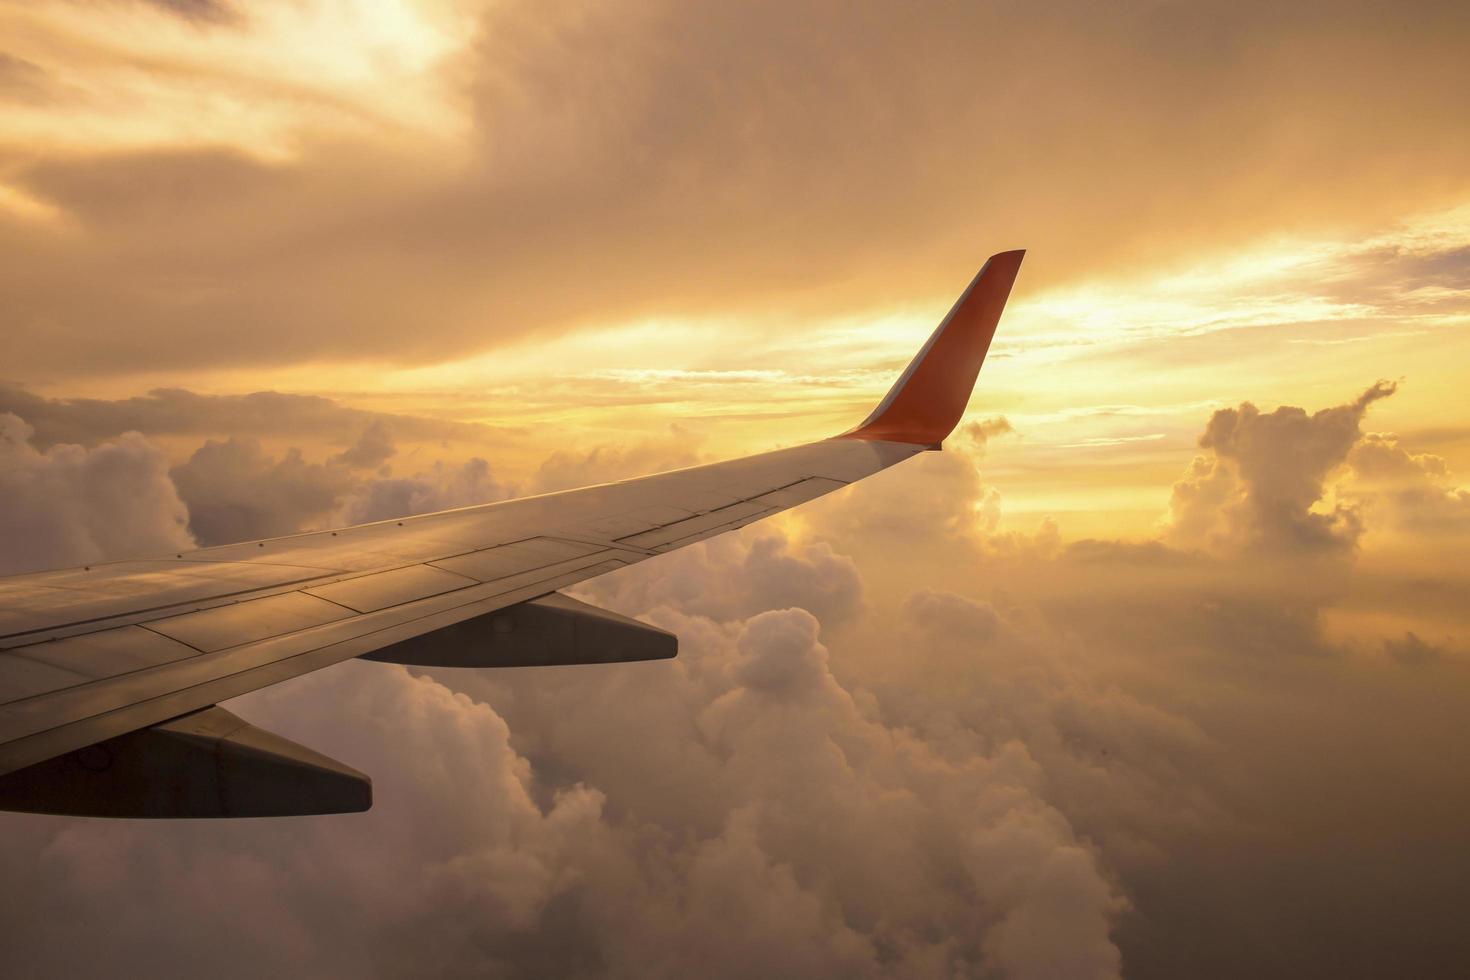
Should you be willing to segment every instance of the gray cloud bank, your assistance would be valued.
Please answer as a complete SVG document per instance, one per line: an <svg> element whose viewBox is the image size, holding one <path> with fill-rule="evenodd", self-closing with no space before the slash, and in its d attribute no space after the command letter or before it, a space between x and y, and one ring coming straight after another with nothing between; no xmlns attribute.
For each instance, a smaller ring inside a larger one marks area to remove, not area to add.
<svg viewBox="0 0 1470 980"><path fill-rule="evenodd" d="M506 433L494 427L352 408L332 399L266 391L242 395L207 395L180 389L161 389L131 399L47 398L16 385L0 384L0 455L9 466L0 485L14 487L3 516L15 525L9 547L0 554L0 574L38 569L50 563L72 564L287 534L310 528L359 523L622 479L701 462L698 436L676 426L664 435L632 443L553 451L520 481L493 470L485 458L464 454L492 450ZM72 548L57 547L57 515L49 494L85 497L91 473L111 460L133 456L162 473L149 490L114 488L120 499L106 504L95 499L64 522L77 540ZM166 443L179 457L172 465L159 444ZM129 507L126 525L109 519Z"/></svg>
<svg viewBox="0 0 1470 980"><path fill-rule="evenodd" d="M1051 525L1032 535L998 531L995 495L975 466L997 424L977 428L955 446L808 507L800 533L759 526L587 584L586 596L681 634L675 662L600 668L418 673L368 662L344 665L235 701L241 714L373 773L379 802L368 815L286 821L154 824L5 816L1 861L7 966L25 976L74 976L105 960L114 975L913 977L1446 976L1470 954L1457 896L1470 870L1470 791L1456 762L1470 746L1462 721L1470 693L1464 609L1451 632L1342 634L1330 628L1363 576L1378 575L1372 535L1393 532L1423 545L1417 576L1455 582L1454 556L1433 544L1470 521L1445 465L1362 428L1384 387L1320 412L1243 406L1214 413L1183 487L1216 480L1229 484L1207 518L1194 491L1179 491L1160 540L1063 542ZM213 445L257 475L310 464ZM168 479L158 461L126 467L119 479ZM89 452L148 454L133 436Z"/></svg>
<svg viewBox="0 0 1470 980"><path fill-rule="evenodd" d="M397 454L396 444L380 417L368 425L346 449L317 463L293 447L275 456L250 436L208 440L172 468L163 452L138 431L103 440L97 433L112 430L106 421L92 431L93 446L57 442L41 450L30 423L11 413L0 414L0 527L5 545L0 554L0 574L163 553L194 547L289 534L316 527L349 525L503 499L516 493L515 487L496 478L486 460L476 457L454 464L439 459L409 475L395 475L385 464Z"/></svg>
<svg viewBox="0 0 1470 980"><path fill-rule="evenodd" d="M190 516L169 476L165 455L136 432L90 450L77 445L55 445L42 452L33 446L31 425L13 414L2 413L0 425L0 572L78 565L109 558L163 553L192 545L186 526Z"/></svg>
<svg viewBox="0 0 1470 980"><path fill-rule="evenodd" d="M16 383L0 383L0 411L23 417L33 430L31 440L41 450L61 442L89 446L132 430L150 436L236 435L259 438L270 437L340 441L372 432L380 451L390 436L413 441L458 440L473 442L493 437L497 430L489 426L362 410L322 396L263 391L240 395L210 395L177 388L156 389L143 396L118 399L84 398L46 398Z"/></svg>

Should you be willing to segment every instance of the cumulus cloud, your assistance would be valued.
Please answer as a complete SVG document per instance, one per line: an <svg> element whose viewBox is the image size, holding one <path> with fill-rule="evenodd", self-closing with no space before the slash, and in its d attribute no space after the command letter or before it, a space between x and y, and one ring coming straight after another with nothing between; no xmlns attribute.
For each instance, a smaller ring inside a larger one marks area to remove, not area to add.
<svg viewBox="0 0 1470 980"><path fill-rule="evenodd" d="M563 783L595 785L607 792L611 811L645 823L642 834L672 850L681 873L659 889L639 882L640 913L614 912L617 928L599 934L620 974L744 976L757 967L802 976L941 976L990 970L1000 976L1115 976L1119 957L1107 934L1124 903L1092 851L1044 798L1042 770L1020 743L1010 742L989 753L947 753L944 745L882 722L872 694L837 680L815 617L801 609L774 608L722 623L663 607L650 615L685 638L677 670L602 676L568 669L542 679L435 675L503 711L538 771ZM623 721L632 709L643 719L629 728ZM725 924L709 917L717 901Z"/></svg>
<svg viewBox="0 0 1470 980"><path fill-rule="evenodd" d="M223 441L209 440L170 473L189 511L189 529L204 546L293 533L326 518L353 483L350 473L344 468L305 461L300 450L291 449L278 459L267 454L256 439L232 438Z"/></svg>
<svg viewBox="0 0 1470 980"><path fill-rule="evenodd" d="M0 382L0 410L24 417L34 429L33 443L43 449L59 442L92 445L131 430L150 436L202 436L281 437L350 443L350 432L381 441L390 433L401 439L426 442L440 440L483 441L496 431L489 426L362 410L322 396L263 391L240 395L210 395L179 388L159 388L141 396L116 399L84 398L47 398L14 383Z"/></svg>
<svg viewBox="0 0 1470 980"><path fill-rule="evenodd" d="M644 440L628 445L616 444L597 446L585 451L555 450L541 462L531 482L532 492L542 493L598 484L691 466L703 461L698 451L699 437L682 426L673 425L665 437Z"/></svg>
<svg viewBox="0 0 1470 980"><path fill-rule="evenodd" d="M356 469L375 469L386 463L397 451L388 428L380 418L369 424L349 448L331 458L330 462Z"/></svg>
<svg viewBox="0 0 1470 980"><path fill-rule="evenodd" d="M189 527L201 544L209 545L288 534L314 527L356 524L493 501L511 496L514 490L494 477L486 460L475 457L457 465L438 461L414 476L361 476L357 470L384 462L397 452L385 429L375 423L351 448L322 462L309 462L296 447L277 457L268 454L255 439L209 440L169 473L189 510Z"/></svg>
<svg viewBox="0 0 1470 980"><path fill-rule="evenodd" d="M7 909L9 937L32 936L11 967L34 975L88 970L98 953L67 941L57 927L63 919L110 923L115 968L122 974L145 972L149 963L169 973L181 962L211 961L209 972L223 976L258 976L264 971L333 976L464 975L497 971L497 954L481 955L478 943L496 944L526 929L572 881L571 857L587 838L600 840L600 793L570 789L544 808L530 798L528 765L510 746L506 725L494 712L427 680L409 678L401 668L354 665L335 676L328 674L250 699L252 719L290 728L319 747L359 763L395 757L408 764L374 775L381 804L361 820L254 821L235 827L134 822L74 822L64 827L43 819L18 819L12 826L34 849L7 849L4 860L11 882L40 886L57 876L77 881L78 889L55 895L48 914L39 904ZM417 799L445 799L429 827L419 823ZM550 972L557 973L558 950L548 943L540 949ZM451 759L471 762L477 778L465 781ZM332 721L316 711L326 699L342 712ZM534 949L505 952L535 958Z"/></svg>
<svg viewBox="0 0 1470 980"><path fill-rule="evenodd" d="M167 419L182 420L160 404L181 396L186 405L196 397L185 392L157 393L124 409L121 402L64 403L26 396L23 403L62 424L53 431L87 432L91 448L50 441L41 446L29 421L1 412L8 500L0 519L13 528L4 566L7 572L73 565L106 559L145 557L194 547L289 534L317 527L368 522L505 499L518 493L518 487L497 477L486 460L476 457L453 463L438 459L408 475L393 476L384 465L399 453L386 418L339 408L326 399L308 399L310 414L323 409L322 432L339 431L344 423L368 420L356 439L343 451L314 462L295 446L275 455L253 436L207 440L172 468L162 450L136 430L108 440L107 435L121 418L151 420L155 432L178 434ZM263 395L254 403L267 409L261 426L270 432L281 419L274 409L284 406L287 420L300 408L293 396Z"/></svg>
<svg viewBox="0 0 1470 980"><path fill-rule="evenodd" d="M169 476L166 458L138 433L129 433L90 449L75 445L52 445L43 452L31 444L32 428L15 414L0 414L0 566L0 574L34 570L173 551L194 545L187 527L188 514Z"/></svg>
<svg viewBox="0 0 1470 980"><path fill-rule="evenodd" d="M1410 452L1395 435L1373 433L1365 436L1355 444L1348 459L1353 482L1347 495L1361 500L1381 525L1391 530L1425 536L1461 535L1470 532L1470 490L1456 485L1446 460L1434 454Z"/></svg>
<svg viewBox="0 0 1470 980"><path fill-rule="evenodd" d="M12 489L0 519L15 526L6 558L7 571L82 564L105 559L145 557L189 548L288 534L316 527L367 522L499 500L517 494L517 486L497 477L483 458L425 463L409 475L394 476L385 465L400 453L392 434L400 423L420 436L448 433L429 420L351 410L326 399L260 393L235 399L162 389L144 398L117 401L44 399L17 388L0 386L0 403L16 403L38 414L52 435L42 440L29 420L4 412L5 479ZM216 423L229 430L258 428L269 434L313 435L329 443L356 426L359 434L342 451L315 462L294 445L275 455L251 435L208 439L171 468L162 449L138 430L112 434L128 422L138 422L159 437L211 430ZM56 441L64 434L76 435L86 446Z"/></svg>
<svg viewBox="0 0 1470 980"><path fill-rule="evenodd" d="M1297 975L1301 963L1331 962L1336 975L1435 974L1467 952L1454 895L1468 869L1460 846L1470 801L1451 759L1465 751L1465 618L1448 639L1419 630L1378 645L1348 643L1328 631L1328 615L1352 602L1352 593L1273 573L1258 548L1180 549L1163 540L998 546L999 529L974 515L988 490L965 453L933 454L811 506L796 525L758 526L587 583L583 595L680 634L681 657L662 663L504 671L422 671L353 662L232 702L241 715L373 773L378 803L368 815L217 825L122 823L8 816L0 867L26 903L11 910L10 963L36 976L73 974L102 948L120 968L187 962L224 976L307 970L315 975L688 976L1056 977ZM1327 504L1334 475L1399 481L1438 466L1358 431L1377 389L1327 411L1232 409L1209 420L1207 452L1231 467L1234 512L1223 525L1305 549L1301 519ZM1334 548L1335 562L1350 580L1364 553ZM65 941L62 923L89 923L87 947ZM1261 472L1295 454L1306 458L1284 474Z"/></svg>
<svg viewBox="0 0 1470 980"><path fill-rule="evenodd" d="M475 457L455 466L438 460L427 470L410 477L380 477L355 485L339 503L334 513L334 523L349 525L497 501L514 495L514 486L496 479L487 460Z"/></svg>
<svg viewBox="0 0 1470 980"><path fill-rule="evenodd" d="M801 609L771 609L729 622L686 616L665 606L662 616L683 622L686 645L680 662L613 671L550 670L528 688L480 673L444 681L381 665L357 664L253 695L234 706L248 717L375 772L378 805L363 817L259 825L221 838L213 827L15 819L15 837L46 855L38 866L17 843L3 858L13 881L77 882L48 906L89 922L145 878L173 885L152 890L148 911L112 918L124 960L145 963L152 948L213 963L220 949L257 948L255 955L217 963L223 976L294 964L318 974L690 976L946 976L988 969L1002 976L1117 976L1118 954L1106 936L1122 900L1063 816L1043 800L1041 768L1015 743L986 758L950 759L902 730L888 728L833 676L815 617ZM16 909L30 938L14 963L43 974L65 971L87 953L57 937L54 916ZM527 730L526 748L517 749L506 718ZM102 851L127 857L98 867Z"/></svg>
<svg viewBox="0 0 1470 980"><path fill-rule="evenodd" d="M1397 386L1380 381L1352 402L1308 414L1304 409L1285 405L1265 414L1251 403L1214 412L1198 444L1212 454L1195 458L1185 478L1175 485L1169 525L1169 538L1183 544L1309 552L1320 552L1353 545L1362 529L1358 513L1341 505L1328 512L1312 510L1323 501L1324 482L1333 471L1344 464L1361 437L1361 422L1370 404L1393 394Z"/></svg>
<svg viewBox="0 0 1470 980"><path fill-rule="evenodd" d="M972 451L981 456L990 439L1013 432L1014 430L1009 420L1002 416L999 416L966 423L959 427L958 436L969 443Z"/></svg>
<svg viewBox="0 0 1470 980"><path fill-rule="evenodd" d="M855 562L822 541L795 548L786 534L759 526L739 536L718 537L699 548L682 549L660 562L663 572L656 576L611 576L586 586L598 599L645 611L667 606L720 621L738 620L764 610L792 606L812 611L821 622L833 625L847 624L863 612L863 584ZM719 589L710 589L709 582L717 576L722 583Z"/></svg>

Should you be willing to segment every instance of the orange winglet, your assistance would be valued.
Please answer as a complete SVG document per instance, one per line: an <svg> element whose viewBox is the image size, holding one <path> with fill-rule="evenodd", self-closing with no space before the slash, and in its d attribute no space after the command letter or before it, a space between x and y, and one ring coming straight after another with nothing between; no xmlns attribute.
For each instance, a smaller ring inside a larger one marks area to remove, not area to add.
<svg viewBox="0 0 1470 980"><path fill-rule="evenodd" d="M877 408L862 424L837 438L890 441L936 446L951 433L963 414L1023 258L1024 249L993 254Z"/></svg>

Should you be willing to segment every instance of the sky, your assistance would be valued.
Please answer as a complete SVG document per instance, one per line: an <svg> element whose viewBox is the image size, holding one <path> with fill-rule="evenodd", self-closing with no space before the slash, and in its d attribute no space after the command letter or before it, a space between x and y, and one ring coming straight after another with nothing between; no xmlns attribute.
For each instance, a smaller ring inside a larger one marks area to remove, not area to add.
<svg viewBox="0 0 1470 980"><path fill-rule="evenodd" d="M1463 394L1470 328L1470 9L1460 3L846 3L367 0L0 0L0 574L32 571L417 513L639 475L824 438L863 419L989 253L1021 247L1028 255L966 417L945 448L774 520L583 585L576 594L680 633L673 663L475 673L347 663L228 703L232 711L372 774L377 802L368 815L206 824L0 818L0 936L10 962L28 975L162 975L1020 977L1448 976L1470 956L1457 914L1470 864L1470 797L1460 769L1470 697L1470 403Z"/></svg>

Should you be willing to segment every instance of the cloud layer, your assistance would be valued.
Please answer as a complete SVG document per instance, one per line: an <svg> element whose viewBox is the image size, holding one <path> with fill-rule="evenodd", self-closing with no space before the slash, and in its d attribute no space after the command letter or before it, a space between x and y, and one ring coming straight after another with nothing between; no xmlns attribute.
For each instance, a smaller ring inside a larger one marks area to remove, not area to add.
<svg viewBox="0 0 1470 980"><path fill-rule="evenodd" d="M285 821L166 825L8 816L3 850L11 964L35 976L72 974L104 949L122 975L186 964L222 977L305 970L315 975L1056 977L1299 976L1320 964L1336 976L1434 975L1466 954L1454 894L1466 872L1462 837L1470 801L1451 759L1463 752L1469 622L1420 618L1417 629L1334 635L1331 617L1355 609L1359 578L1398 574L1377 564L1379 537L1421 514L1459 535L1470 530L1443 464L1362 428L1388 387L1330 409L1223 409L1208 420L1191 474L1228 472L1230 495L1193 546L1171 544L1199 495L1177 499L1164 541L1063 540L1054 525L1026 535L996 529L997 496L975 469L999 421L980 426L954 446L807 507L796 521L759 526L587 584L582 595L679 633L681 657L666 663L516 671L428 671L354 662L234 702L242 715L373 773L378 802L368 815ZM250 455L252 480L290 466L351 467ZM90 925L86 948L64 939L78 921ZM1327 532L1308 518L1335 514Z"/></svg>
<svg viewBox="0 0 1470 980"><path fill-rule="evenodd" d="M143 5L109 5L107 18L57 2L3 15L15 27L0 109L16 136L1 145L0 245L9 257L0 280L14 343L9 371L28 378L321 361L435 362L585 325L674 317L843 314L943 299L993 250L1032 247L1031 283L1052 284L1291 229L1360 228L1462 200L1468 146L1461 120L1463 3L1418 3L1409 17L1376 3L1307 3L1279 9L1219 2L1106 7L1073 1L1041 14L1002 3L750 3L652 2L597 7L559 0L466 6L396 4L396 19L338 4L257 4L233 17L178 19ZM323 31L335 37L334 59L300 57ZM143 92L129 63L152 65Z"/></svg>

